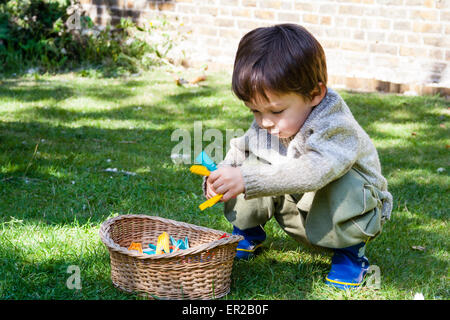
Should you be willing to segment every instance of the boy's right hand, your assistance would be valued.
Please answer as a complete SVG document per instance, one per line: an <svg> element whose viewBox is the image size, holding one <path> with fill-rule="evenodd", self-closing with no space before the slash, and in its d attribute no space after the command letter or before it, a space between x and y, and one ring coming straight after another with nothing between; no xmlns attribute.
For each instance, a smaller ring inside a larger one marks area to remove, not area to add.
<svg viewBox="0 0 450 320"><path fill-rule="evenodd" d="M206 193L205 195L207 199L209 199L217 195L217 194L214 189L208 178L206 178Z"/></svg>

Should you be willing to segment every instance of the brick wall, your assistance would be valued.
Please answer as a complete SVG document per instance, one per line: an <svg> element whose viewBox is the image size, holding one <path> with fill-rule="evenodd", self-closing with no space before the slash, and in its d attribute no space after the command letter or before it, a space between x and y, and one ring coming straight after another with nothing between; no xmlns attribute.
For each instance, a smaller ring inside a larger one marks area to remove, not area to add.
<svg viewBox="0 0 450 320"><path fill-rule="evenodd" d="M231 69L239 40L247 32L256 27L288 22L298 23L305 27L321 42L327 57L330 86L367 91L414 92L421 94L440 92L450 96L450 0L257 0L81 0L84 9L97 23L115 22L122 16L129 16L142 23L162 14L179 24L188 38L187 42L190 52L189 57L193 62L206 63Z"/></svg>

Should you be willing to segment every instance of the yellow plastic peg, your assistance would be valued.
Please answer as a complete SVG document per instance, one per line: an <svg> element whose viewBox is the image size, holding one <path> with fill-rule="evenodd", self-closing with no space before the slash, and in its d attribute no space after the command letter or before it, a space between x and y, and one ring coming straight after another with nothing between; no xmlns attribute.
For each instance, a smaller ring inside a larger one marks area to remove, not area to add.
<svg viewBox="0 0 450 320"><path fill-rule="evenodd" d="M162 251L163 249L165 253L170 253L170 249L169 236L166 232L164 232L158 237L156 249L156 254L160 254L164 253Z"/></svg>
<svg viewBox="0 0 450 320"><path fill-rule="evenodd" d="M223 196L222 194L219 194L211 198L203 203L199 205L199 207L202 211L209 207L210 207L216 204Z"/></svg>
<svg viewBox="0 0 450 320"><path fill-rule="evenodd" d="M211 172L216 170L217 168L216 164L212 161L204 151L202 151L197 157L195 162L200 163L203 165L193 165L189 168L192 173L204 176L209 176ZM202 211L209 207L214 205L224 196L221 194L218 194L198 206Z"/></svg>
<svg viewBox="0 0 450 320"><path fill-rule="evenodd" d="M209 176L210 174L210 172L205 166L201 165L192 165L190 168L190 170L192 173L204 176Z"/></svg>

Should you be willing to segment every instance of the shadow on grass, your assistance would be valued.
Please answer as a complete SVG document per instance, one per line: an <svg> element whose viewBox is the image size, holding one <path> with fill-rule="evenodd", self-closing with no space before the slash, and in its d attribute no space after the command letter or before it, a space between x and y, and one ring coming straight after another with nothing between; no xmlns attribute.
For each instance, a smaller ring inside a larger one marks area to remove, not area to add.
<svg viewBox="0 0 450 320"><path fill-rule="evenodd" d="M443 252L448 250L449 242L444 233L440 234L419 227L424 222L420 215L411 218L402 213L398 213L384 225L384 230L380 236L367 244L366 254L371 265L379 267L381 279L381 292L364 286L354 292L353 297L358 299L363 294L369 294L369 298L383 297L383 290L388 291L395 287L400 293L396 291L394 299L402 299L413 292L422 291L427 294L427 298L443 299L448 294L444 279L448 269L448 260ZM282 236L278 232L272 233L274 229L268 231L268 238L265 244L266 250L254 260L237 262L234 267L233 295L246 296L255 299L268 296L275 299L311 299L311 293L317 284L325 286L325 278L330 270L332 253L314 250L296 242L286 235ZM288 255L292 261L281 261L276 258L277 253ZM425 246L425 251L415 250L412 246ZM430 283L435 284L435 288L429 291ZM275 255L274 259L268 256L269 252ZM336 289L336 294L342 292Z"/></svg>
<svg viewBox="0 0 450 320"><path fill-rule="evenodd" d="M225 94L225 86L204 86L191 91L181 87L172 94L162 94L158 100L142 104L132 104L108 110L79 112L62 108L58 104L78 93L108 101L136 96L130 88L147 85L145 81L133 80L110 86L84 86L75 90L68 84L59 83L56 87L16 86L13 79L0 88L0 98L26 102L53 101L47 108L33 107L21 111L28 122L0 122L0 222L6 222L13 217L24 221L57 225L70 224L76 218L80 224L90 223L99 224L113 213L146 213L219 229L225 225L223 216L205 213L199 215L197 205L202 202L201 179L189 173L186 165L174 165L169 157L174 144L169 137L180 122L192 126L193 121L218 118L231 128L251 121L251 114L242 120L233 119L233 110L225 115L222 102L212 102L206 107L201 99ZM448 193L448 186L436 173L436 166L446 158L446 149L434 143L449 132L438 125L448 119L437 115L435 104L446 105L440 98L385 97L376 95L346 94L345 98L356 118L373 138L382 141L399 139L403 142L401 146L386 145L379 148L383 171L392 181L389 186L395 202L391 221L386 224L384 233L370 245L368 251L369 259L381 268L384 283L406 291L430 281L435 281L446 272L445 261L437 256L433 250L423 252L411 251L412 239L431 248L435 247L448 248L448 240L439 233L419 226L434 221L445 221L448 202L442 195ZM250 263L238 263L233 274L233 297L257 297L259 289L275 297L279 294L290 299L307 298L314 281L324 278L330 267L322 262L304 263L279 262L275 259L264 259L259 266ZM55 259L38 266L12 253L1 257L9 270L14 270L13 263L17 260L22 278L32 279L27 286L21 279L8 280L5 288L19 294L22 285L29 294L35 290L42 296L56 283L50 277L57 269L59 294L49 294L49 298L72 298L71 293L61 293L68 274L64 274L67 265L80 263L79 259ZM153 129L133 128L110 129L91 126L70 127L65 124L83 119L137 120L159 125ZM393 133L379 130L377 124L422 124L414 137L403 138ZM417 169L435 180L420 181L396 178L398 168L401 173ZM276 236L271 241L275 250L297 250L298 244ZM107 287L108 296L114 296L104 277L97 279L94 273L85 280L96 288L98 281ZM131 172L137 175L106 172L109 167ZM79 298L96 298L96 292L84 293ZM95 255L84 262L87 268L95 262ZM402 211L405 203L413 213L413 217ZM292 287L298 288L293 293L285 294ZM109 263L104 258L101 265Z"/></svg>
<svg viewBox="0 0 450 320"><path fill-rule="evenodd" d="M126 293L115 288L110 278L109 257L106 249L102 252L89 252L71 253L64 257L56 253L51 259L35 258L18 250L11 250L7 251L1 247L0 256L1 265L0 276L2 280L0 298L8 300L80 300L127 299L136 299L135 295ZM74 273L70 271L70 266L79 268L81 290L71 286L74 282L70 278Z"/></svg>
<svg viewBox="0 0 450 320"><path fill-rule="evenodd" d="M87 84L76 84L81 88L76 88L71 84L69 80L60 80L52 81L24 79L3 80L0 87L0 99L15 99L24 102L37 102L50 100L57 103L69 98L85 96L109 101L128 98L137 94L131 89L149 84L145 81L135 80L127 80L114 84L104 85L100 87L98 85L94 86Z"/></svg>

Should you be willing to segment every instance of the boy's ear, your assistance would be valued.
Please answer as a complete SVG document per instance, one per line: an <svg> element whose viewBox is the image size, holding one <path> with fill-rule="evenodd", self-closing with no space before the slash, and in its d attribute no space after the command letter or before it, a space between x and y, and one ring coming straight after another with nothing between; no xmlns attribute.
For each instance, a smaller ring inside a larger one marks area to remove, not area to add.
<svg viewBox="0 0 450 320"><path fill-rule="evenodd" d="M327 92L327 89L325 85L321 82L319 82L317 87L311 92L311 98L312 96L311 105L313 106L317 106L322 100L325 96Z"/></svg>

